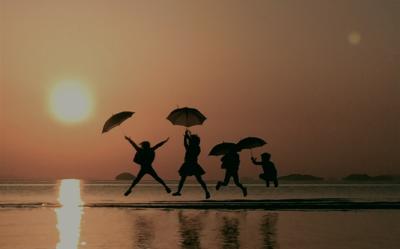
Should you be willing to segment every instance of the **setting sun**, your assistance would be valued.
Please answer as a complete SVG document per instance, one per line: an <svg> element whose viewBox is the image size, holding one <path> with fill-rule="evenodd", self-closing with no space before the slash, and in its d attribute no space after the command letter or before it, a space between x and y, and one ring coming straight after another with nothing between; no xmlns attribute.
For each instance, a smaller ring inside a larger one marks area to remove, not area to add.
<svg viewBox="0 0 400 249"><path fill-rule="evenodd" d="M82 121L89 116L91 112L93 107L92 98L90 93L88 89L83 85L78 82L71 81L67 81L59 84L55 86L52 90L50 94L50 109L52 113L58 119L65 122L70 122L70 123Z"/></svg>

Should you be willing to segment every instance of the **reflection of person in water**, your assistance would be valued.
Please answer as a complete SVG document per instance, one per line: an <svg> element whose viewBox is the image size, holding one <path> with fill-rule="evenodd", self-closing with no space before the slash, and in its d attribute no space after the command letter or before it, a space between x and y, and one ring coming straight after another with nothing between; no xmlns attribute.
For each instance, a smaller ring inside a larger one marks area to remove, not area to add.
<svg viewBox="0 0 400 249"><path fill-rule="evenodd" d="M222 244L223 242L222 248L225 249L238 249L240 248L239 235L239 221L237 218L233 218L223 217L223 225L221 228Z"/></svg>
<svg viewBox="0 0 400 249"><path fill-rule="evenodd" d="M278 214L277 214L271 213L273 214L268 214L264 216L262 224L260 229L263 235L264 244L264 248L266 249L270 249L279 248L279 245L277 241L277 226Z"/></svg>
<svg viewBox="0 0 400 249"><path fill-rule="evenodd" d="M204 190L206 199L210 198L210 194L208 191L206 184L202 178L202 175L206 173L199 164L198 161L198 157L201 151L200 146L200 136L191 134L187 129L184 135L184 146L186 151L185 154L184 162L180 169L179 168L179 173L181 178L178 186L178 190L172 195L176 196L180 196L185 181L187 176L192 176L194 175Z"/></svg>
<svg viewBox="0 0 400 249"><path fill-rule="evenodd" d="M181 210L178 214L178 218L180 226L179 230L181 237L181 248L184 249L199 249L201 248L200 237L200 233L202 229L202 225L198 216L190 217L185 216Z"/></svg>
<svg viewBox="0 0 400 249"><path fill-rule="evenodd" d="M269 181L273 181L276 188L278 186L277 171L275 167L273 162L271 161L270 160L271 155L268 153L263 153L261 156L261 162L257 162L256 159L257 158L251 157L253 164L258 165L262 165L263 171L264 172L258 176L266 182L266 186L269 187Z"/></svg>
<svg viewBox="0 0 400 249"><path fill-rule="evenodd" d="M151 219L141 216L137 216L136 218L135 225L135 229L134 229L136 233L136 242L137 248L142 249L152 248L152 243L154 239L155 236L154 231L154 227Z"/></svg>
<svg viewBox="0 0 400 249"><path fill-rule="evenodd" d="M215 189L219 190L221 186L227 186L229 183L231 177L233 178L235 185L241 189L245 197L247 194L247 188L242 185L239 180L239 176L238 172L240 163L240 158L238 153L236 149L232 149L226 154L221 158L222 163L221 168L225 169L226 170L225 177L223 182L219 181L218 182Z"/></svg>
<svg viewBox="0 0 400 249"><path fill-rule="evenodd" d="M157 181L164 186L167 193L171 192L170 188L166 185L164 181L159 177L154 169L153 170L152 164L155 158L155 150L162 146L167 142L169 138L159 143L152 147L151 147L149 142L147 141L142 142L140 147L129 137L125 136L125 139L129 141L131 145L135 148L136 152L134 159L134 162L140 165L141 168L137 176L133 181L131 185L125 193L125 197L131 193L132 189L142 178L146 174L150 175Z"/></svg>

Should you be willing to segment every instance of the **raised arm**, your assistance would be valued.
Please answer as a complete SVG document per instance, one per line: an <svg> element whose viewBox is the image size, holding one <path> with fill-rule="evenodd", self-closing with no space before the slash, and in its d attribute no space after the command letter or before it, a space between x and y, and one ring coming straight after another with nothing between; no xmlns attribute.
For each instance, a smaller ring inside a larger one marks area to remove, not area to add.
<svg viewBox="0 0 400 249"><path fill-rule="evenodd" d="M189 145L190 134L188 130L186 130L184 136L184 146L186 149L190 146Z"/></svg>
<svg viewBox="0 0 400 249"><path fill-rule="evenodd" d="M257 158L251 157L251 159L253 163L253 164L258 165L262 165L262 162L257 162L256 159Z"/></svg>
<svg viewBox="0 0 400 249"><path fill-rule="evenodd" d="M128 141L138 152L140 149L140 147L129 137L125 136L125 139L128 140Z"/></svg>
<svg viewBox="0 0 400 249"><path fill-rule="evenodd" d="M152 147L153 150L156 150L157 149L166 143L169 139L169 136L167 139L159 143Z"/></svg>

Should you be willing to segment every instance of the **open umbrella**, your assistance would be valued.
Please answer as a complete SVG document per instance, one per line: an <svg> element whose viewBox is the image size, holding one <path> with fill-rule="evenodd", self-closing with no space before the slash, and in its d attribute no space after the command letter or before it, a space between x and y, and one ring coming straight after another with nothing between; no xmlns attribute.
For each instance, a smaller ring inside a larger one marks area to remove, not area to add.
<svg viewBox="0 0 400 249"><path fill-rule="evenodd" d="M113 115L106 121L103 127L102 133L104 133L119 125L127 119L131 117L134 113L134 112L125 111Z"/></svg>
<svg viewBox="0 0 400 249"><path fill-rule="evenodd" d="M176 109L169 114L167 118L173 125L178 125L183 126L188 128L189 127L196 125L201 125L206 119L206 118L201 112L194 108L184 107L185 108L180 108Z"/></svg>
<svg viewBox="0 0 400 249"><path fill-rule="evenodd" d="M240 150L245 149L251 149L255 148L260 147L266 144L266 140L265 142L263 139L255 137L246 137L238 142L237 145ZM252 154L252 151L251 152Z"/></svg>
<svg viewBox="0 0 400 249"><path fill-rule="evenodd" d="M218 156L227 154L230 150L235 149L237 147L235 143L225 142L218 144L213 147L209 153L209 155Z"/></svg>

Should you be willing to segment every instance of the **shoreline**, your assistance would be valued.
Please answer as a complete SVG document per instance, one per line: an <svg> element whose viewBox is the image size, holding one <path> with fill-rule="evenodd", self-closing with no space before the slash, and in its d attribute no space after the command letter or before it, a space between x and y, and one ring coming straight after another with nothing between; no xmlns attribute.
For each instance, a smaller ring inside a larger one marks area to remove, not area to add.
<svg viewBox="0 0 400 249"><path fill-rule="evenodd" d="M328 198L324 199L292 199L270 200L211 200L189 201L163 201L128 203L90 203L79 205L83 208L121 208L144 209L187 209L208 210L212 209L221 210L292 210L327 210L325 211L334 210L400 210L400 201L395 201L391 202L385 201L374 202L360 201L351 201L344 199L333 199ZM44 208L60 208L63 206L58 203L51 203L34 202L30 203L0 203L0 211L3 209L21 209Z"/></svg>
<svg viewBox="0 0 400 249"><path fill-rule="evenodd" d="M388 210L386 209L400 210L400 202L355 202L342 199L286 199L282 200L222 200L184 201L181 202L177 201L172 202L166 201L161 201L146 203L104 203L86 204L82 207L99 208L129 208L158 209L198 209L202 210L215 209L238 210L318 210Z"/></svg>

